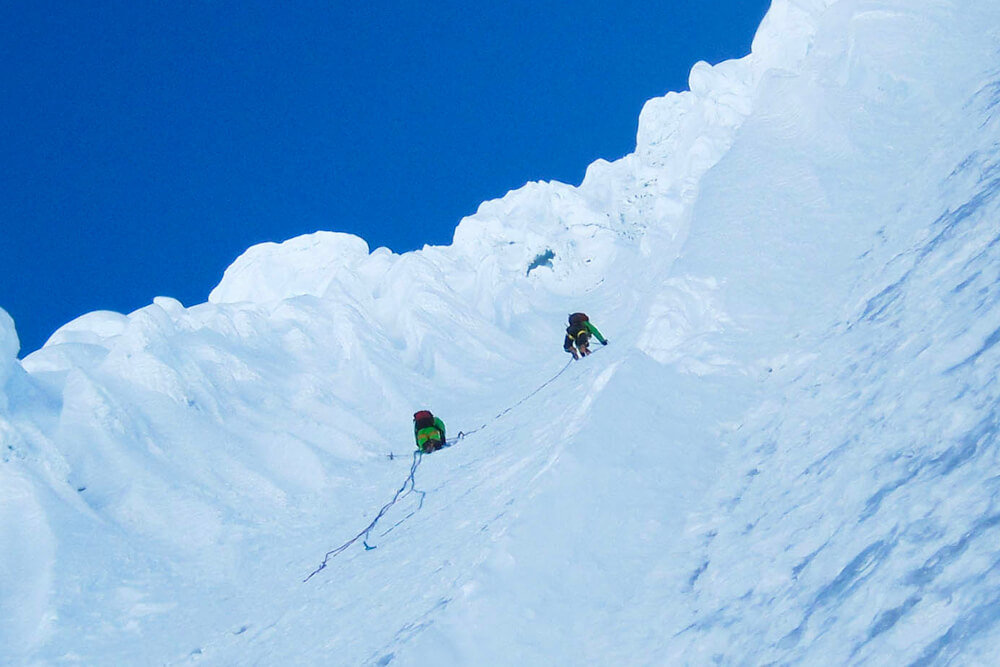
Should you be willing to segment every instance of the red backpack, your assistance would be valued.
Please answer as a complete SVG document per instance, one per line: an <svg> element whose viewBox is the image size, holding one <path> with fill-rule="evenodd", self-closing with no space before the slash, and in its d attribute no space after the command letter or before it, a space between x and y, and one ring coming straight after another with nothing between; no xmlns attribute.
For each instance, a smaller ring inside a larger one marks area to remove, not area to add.
<svg viewBox="0 0 1000 667"><path fill-rule="evenodd" d="M413 417L415 424L415 428L418 430L424 428L435 427L434 418L431 412L426 410L422 410L415 413Z"/></svg>
<svg viewBox="0 0 1000 667"><path fill-rule="evenodd" d="M588 316L584 313L580 312L569 314L569 325L578 325L589 320Z"/></svg>

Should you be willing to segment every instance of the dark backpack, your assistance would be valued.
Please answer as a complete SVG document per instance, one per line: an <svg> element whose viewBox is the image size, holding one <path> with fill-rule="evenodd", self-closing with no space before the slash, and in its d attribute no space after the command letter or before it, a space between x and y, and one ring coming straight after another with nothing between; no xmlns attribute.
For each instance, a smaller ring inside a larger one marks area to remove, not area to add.
<svg viewBox="0 0 1000 667"><path fill-rule="evenodd" d="M583 324L582 323L590 320L585 313L578 312L569 315L568 321L571 326Z"/></svg>
<svg viewBox="0 0 1000 667"><path fill-rule="evenodd" d="M416 430L429 427L435 427L434 417L430 411L422 410L414 414L414 421Z"/></svg>

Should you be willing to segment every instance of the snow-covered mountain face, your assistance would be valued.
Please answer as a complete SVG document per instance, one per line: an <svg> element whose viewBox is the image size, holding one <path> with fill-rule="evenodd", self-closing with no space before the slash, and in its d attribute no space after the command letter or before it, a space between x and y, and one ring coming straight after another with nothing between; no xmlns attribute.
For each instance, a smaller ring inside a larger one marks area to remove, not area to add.
<svg viewBox="0 0 1000 667"><path fill-rule="evenodd" d="M18 362L15 326L0 310L0 664L213 664L993 664L1000 649L1000 469L998 459L1000 328L1000 106L1000 6L984 0L775 0L746 59L692 69L689 91L649 101L640 120L636 152L614 163L595 162L580 187L536 182L482 207L458 226L453 245L397 255L344 234L322 233L252 248L230 267L207 303L188 308L166 297L130 315L90 313L60 329L44 348ZM303 584L328 552L359 534L406 480L412 460L411 413L425 406L443 418L454 446L419 460L414 485L368 535ZM611 344L573 364L560 349L566 313L586 310Z"/></svg>

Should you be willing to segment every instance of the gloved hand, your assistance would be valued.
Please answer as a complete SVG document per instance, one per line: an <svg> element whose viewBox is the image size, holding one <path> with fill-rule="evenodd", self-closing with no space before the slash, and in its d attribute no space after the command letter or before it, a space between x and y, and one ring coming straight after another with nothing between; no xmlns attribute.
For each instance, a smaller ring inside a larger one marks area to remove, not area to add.
<svg viewBox="0 0 1000 667"><path fill-rule="evenodd" d="M605 338L605 340L601 341L602 345L605 346L609 343L608 342Z"/></svg>

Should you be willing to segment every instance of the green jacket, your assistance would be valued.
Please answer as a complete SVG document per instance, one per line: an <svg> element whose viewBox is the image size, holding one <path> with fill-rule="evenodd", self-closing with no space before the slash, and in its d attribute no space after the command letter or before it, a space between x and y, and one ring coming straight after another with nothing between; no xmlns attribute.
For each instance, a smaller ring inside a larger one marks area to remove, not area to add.
<svg viewBox="0 0 1000 667"><path fill-rule="evenodd" d="M422 450L424 445L428 440L435 439L440 439L442 444L446 444L446 432L445 425L441 419L435 416L434 419L434 426L421 429L417 429L416 424L414 424L414 433L417 447Z"/></svg>
<svg viewBox="0 0 1000 667"><path fill-rule="evenodd" d="M599 342L604 343L606 342L606 340L595 326L589 321L585 321L584 324L588 331L597 338Z"/></svg>
<svg viewBox="0 0 1000 667"><path fill-rule="evenodd" d="M595 326L589 320L583 322L579 325L572 325L567 328L567 334L564 340L564 349L568 350L572 347L579 332L583 330L596 337L600 343L605 343L606 340Z"/></svg>

